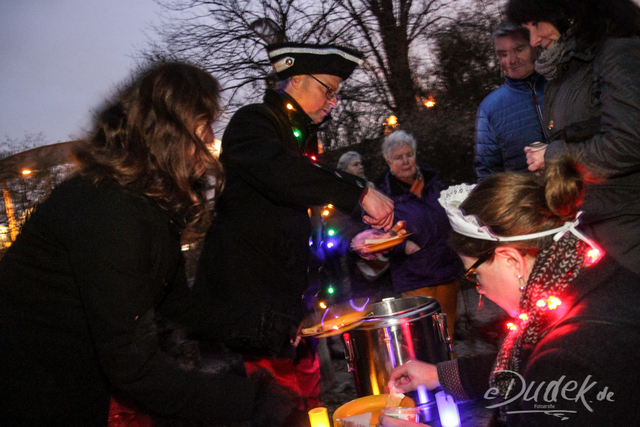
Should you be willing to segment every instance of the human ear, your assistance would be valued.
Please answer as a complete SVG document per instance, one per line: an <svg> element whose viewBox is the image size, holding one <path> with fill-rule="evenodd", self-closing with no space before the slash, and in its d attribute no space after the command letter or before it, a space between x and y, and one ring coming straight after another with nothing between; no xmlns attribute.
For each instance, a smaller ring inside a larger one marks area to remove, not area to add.
<svg viewBox="0 0 640 427"><path fill-rule="evenodd" d="M300 75L295 75L290 78L290 84L293 88L298 89L299 89L302 83L303 79L304 76Z"/></svg>
<svg viewBox="0 0 640 427"><path fill-rule="evenodd" d="M527 266L526 262L525 257L519 249L513 247L507 246L501 246L495 249L495 256L497 257L506 263L507 268L513 269L514 273L517 277L525 277L527 270Z"/></svg>

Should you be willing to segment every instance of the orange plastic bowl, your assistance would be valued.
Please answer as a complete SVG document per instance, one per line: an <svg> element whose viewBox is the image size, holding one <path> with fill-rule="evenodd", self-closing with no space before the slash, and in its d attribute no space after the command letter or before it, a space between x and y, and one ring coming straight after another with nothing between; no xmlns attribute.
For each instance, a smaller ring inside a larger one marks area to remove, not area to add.
<svg viewBox="0 0 640 427"><path fill-rule="evenodd" d="M372 412L371 427L375 427L381 414L382 409L386 406L388 394L382 394L376 395L365 396L351 401L339 407L333 414L333 423L334 427L343 427L340 421L343 418L358 415L369 412ZM400 404L403 407L414 407L415 405L414 401L408 397L404 397Z"/></svg>

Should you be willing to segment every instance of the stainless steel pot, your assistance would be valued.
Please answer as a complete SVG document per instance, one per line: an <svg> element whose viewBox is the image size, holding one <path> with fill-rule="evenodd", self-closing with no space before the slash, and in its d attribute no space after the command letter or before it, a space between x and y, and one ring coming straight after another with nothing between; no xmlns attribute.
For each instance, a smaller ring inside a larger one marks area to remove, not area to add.
<svg viewBox="0 0 640 427"><path fill-rule="evenodd" d="M442 313L440 303L434 298L420 296L416 297L386 299L381 302L372 305L373 314L360 325L342 335L349 369L353 373L358 396L382 394L388 382L391 371L409 360L415 359L435 364L450 359L453 353L452 342L447 330L446 315ZM435 402L433 393L429 393L425 400ZM428 421L434 418L429 414L425 414ZM424 396L415 403L424 403Z"/></svg>

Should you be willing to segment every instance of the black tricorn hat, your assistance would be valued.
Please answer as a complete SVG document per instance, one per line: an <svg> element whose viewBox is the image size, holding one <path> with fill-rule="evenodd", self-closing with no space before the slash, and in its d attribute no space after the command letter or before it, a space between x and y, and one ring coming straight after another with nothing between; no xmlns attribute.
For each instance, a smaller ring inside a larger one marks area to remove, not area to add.
<svg viewBox="0 0 640 427"><path fill-rule="evenodd" d="M363 64L363 55L356 50L336 45L303 44L298 43L283 43L266 46L270 62L279 79L283 80L295 75L316 74L325 74L334 75L346 80L352 73L357 66Z"/></svg>

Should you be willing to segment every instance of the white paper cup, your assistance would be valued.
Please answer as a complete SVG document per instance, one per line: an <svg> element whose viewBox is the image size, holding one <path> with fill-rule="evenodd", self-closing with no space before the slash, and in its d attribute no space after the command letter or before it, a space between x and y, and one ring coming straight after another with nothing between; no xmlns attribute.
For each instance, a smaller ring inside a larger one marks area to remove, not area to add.
<svg viewBox="0 0 640 427"><path fill-rule="evenodd" d="M386 416L389 416L393 418L405 420L415 422L419 422L419 409L414 407L386 407L382 409L382 413Z"/></svg>

